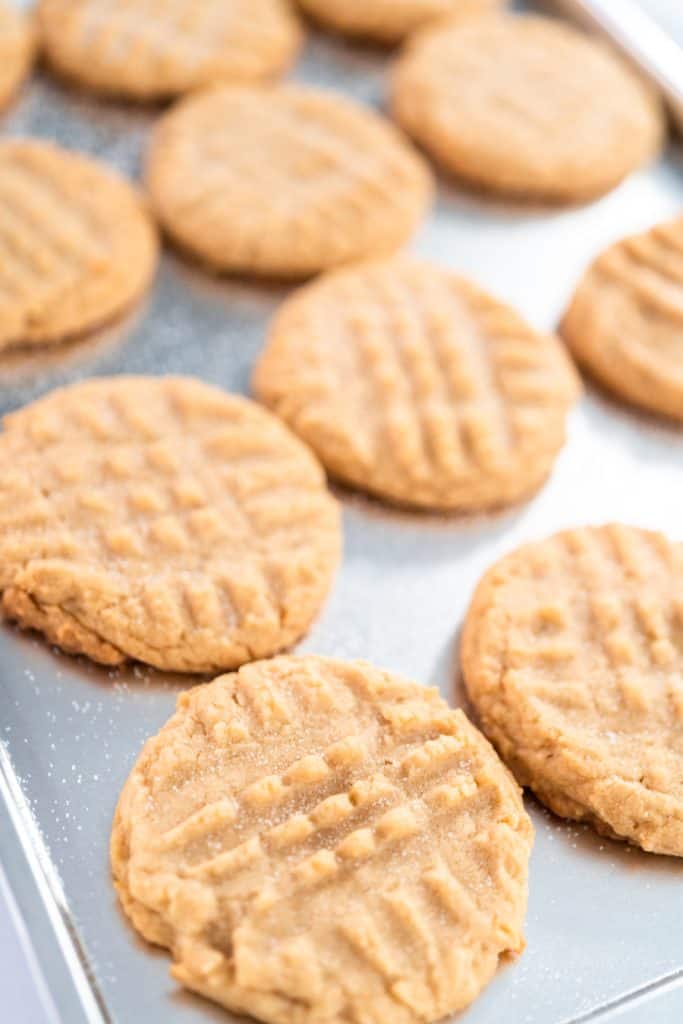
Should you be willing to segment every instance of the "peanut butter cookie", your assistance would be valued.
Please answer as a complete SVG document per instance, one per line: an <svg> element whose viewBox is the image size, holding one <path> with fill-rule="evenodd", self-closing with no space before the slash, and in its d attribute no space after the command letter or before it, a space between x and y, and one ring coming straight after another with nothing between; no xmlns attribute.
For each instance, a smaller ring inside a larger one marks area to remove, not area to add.
<svg viewBox="0 0 683 1024"><path fill-rule="evenodd" d="M513 196L565 202L585 200L610 190L634 169L655 156L663 140L665 123L661 106L650 88L606 45L558 21L543 17L500 14L458 21L431 29L416 37L398 63L393 83L393 110L400 124L445 168L473 185Z"/></svg>
<svg viewBox="0 0 683 1024"><path fill-rule="evenodd" d="M614 392L646 409L683 421L683 217L651 228L648 232L627 238L610 247L595 260L582 279L562 322L561 332L578 361L604 385Z"/></svg>
<svg viewBox="0 0 683 1024"><path fill-rule="evenodd" d="M275 77L292 62L302 40L301 28L288 0L39 0L39 22L48 59L59 73L98 92L141 100L151 100L177 95L200 86L222 81L252 82Z"/></svg>
<svg viewBox="0 0 683 1024"><path fill-rule="evenodd" d="M369 255L389 253L399 247L415 229L431 198L431 177L425 164L394 128L377 114L341 96L296 86L277 88L225 88L190 97L161 119L153 135L147 166L147 185L160 222L178 243L218 270L284 277L304 276Z"/></svg>
<svg viewBox="0 0 683 1024"><path fill-rule="evenodd" d="M323 602L338 560L340 541L338 509L326 488L322 471L309 451L274 418L249 401L187 378L113 377L83 382L54 392L6 418L0 441L0 586L4 615L39 631L60 648L111 666L133 658L167 670L201 672L233 667L254 658L267 656L293 643L304 633Z"/></svg>
<svg viewBox="0 0 683 1024"><path fill-rule="evenodd" d="M124 311L147 289L155 272L158 254L157 233L139 197L129 183L107 168L86 157L42 141L20 139L0 141L0 243L3 253L0 263L0 349L22 345L46 345L94 329Z"/></svg>
<svg viewBox="0 0 683 1024"><path fill-rule="evenodd" d="M36 39L33 24L29 17L14 8L4 0L0 0L0 109L2 109L17 90L29 72L35 55Z"/></svg>
<svg viewBox="0 0 683 1024"><path fill-rule="evenodd" d="M371 1024L426 1024L469 1004L493 975L501 953L521 951L532 829L515 783L486 741L460 711L451 710L435 692L364 664L313 657L283 657L253 664L179 696L176 713L144 749L122 792L113 826L111 856L114 878L124 909L144 937L173 951L173 975L189 988L238 1013L248 1013L272 1024L355 1021Z"/></svg>
<svg viewBox="0 0 683 1024"><path fill-rule="evenodd" d="M256 367L252 383L256 395L312 446L333 476L396 503L443 510L482 509L511 503L531 495L547 476L564 441L566 416L580 390L577 376L558 339L532 330L514 311L451 272L412 259L398 258L334 272L300 290L284 304L271 326L269 342Z"/></svg>
<svg viewBox="0 0 683 1024"><path fill-rule="evenodd" d="M621 525L569 530L539 543L528 544L504 558L485 575L476 592L464 627L462 663L466 685L485 730L522 785L528 785L558 815L591 823L602 833L629 840L648 851L683 857L683 545L672 543L660 534Z"/></svg>
<svg viewBox="0 0 683 1024"><path fill-rule="evenodd" d="M483 14L501 6L505 0L298 0L301 9L325 26L340 33L367 38L384 43L397 43L416 30L438 19Z"/></svg>

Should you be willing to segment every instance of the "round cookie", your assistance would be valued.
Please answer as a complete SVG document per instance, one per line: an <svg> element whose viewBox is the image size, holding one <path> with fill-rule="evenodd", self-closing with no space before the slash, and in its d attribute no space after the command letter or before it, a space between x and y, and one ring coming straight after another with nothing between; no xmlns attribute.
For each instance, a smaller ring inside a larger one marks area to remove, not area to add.
<svg viewBox="0 0 683 1024"><path fill-rule="evenodd" d="M50 63L60 73L86 87L105 94L125 96L137 100L152 100L177 95L201 86L222 81L251 82L275 77L293 61L302 39L301 27L287 0L173 0L39 0L39 18L44 46Z"/></svg>
<svg viewBox="0 0 683 1024"><path fill-rule="evenodd" d="M342 481L400 504L443 510L483 509L515 502L533 493L546 478L565 439L565 420L579 390L578 378L558 339L532 330L514 311L449 271L407 258L400 257L338 271L305 287L283 304L272 325L268 343L255 369L252 385L256 396L284 419L317 453L330 472Z"/></svg>
<svg viewBox="0 0 683 1024"><path fill-rule="evenodd" d="M14 8L4 0L0 0L0 109L2 109L14 94L30 70L36 52L36 39L33 24L29 17Z"/></svg>
<svg viewBox="0 0 683 1024"><path fill-rule="evenodd" d="M391 44L399 42L416 30L434 21L448 17L479 15L502 6L505 0L298 0L300 8L328 28L341 33Z"/></svg>
<svg viewBox="0 0 683 1024"><path fill-rule="evenodd" d="M0 141L0 245L4 253L0 262L0 349L21 345L46 345L94 329L126 310L151 284L158 258L158 236L139 196L128 182L98 162L46 142L20 139Z"/></svg>
<svg viewBox="0 0 683 1024"><path fill-rule="evenodd" d="M561 324L561 333L578 361L604 385L617 394L645 409L683 421L683 217L656 226L646 233L626 238L603 252L588 269L578 287Z"/></svg>
<svg viewBox="0 0 683 1024"><path fill-rule="evenodd" d="M654 156L664 139L664 113L652 90L603 43L557 21L543 17L499 14L442 25L419 35L398 62L393 82L392 106L397 120L443 167L473 185L517 197L569 202L597 196L616 186L627 174Z"/></svg>
<svg viewBox="0 0 683 1024"><path fill-rule="evenodd" d="M460 711L451 710L437 693L366 664L313 657L283 657L253 664L179 696L176 714L146 745L122 792L113 825L111 859L116 886L126 913L145 938L173 950L173 975L189 988L235 1012L250 1014L272 1024L361 1020L369 1024L426 1024L468 1005L493 975L502 953L521 951L532 829L516 785L487 742Z"/></svg>
<svg viewBox="0 0 683 1024"><path fill-rule="evenodd" d="M391 253L411 235L431 199L432 181L427 166L389 123L373 112L339 95L296 86L275 89L226 87L188 98L161 119L154 132L147 164L147 184L158 218L175 241L218 270L281 277L301 277L369 255Z"/></svg>
<svg viewBox="0 0 683 1024"><path fill-rule="evenodd" d="M339 508L327 491L322 471L310 452L274 418L250 401L187 378L114 377L91 380L54 392L6 418L0 441L0 586L4 615L40 632L60 648L112 666L133 658L165 670L208 672L270 655L294 643L307 629L325 598L340 555Z"/></svg>
<svg viewBox="0 0 683 1024"><path fill-rule="evenodd" d="M651 852L683 856L683 545L671 543L661 534L620 525L570 530L518 549L490 569L478 586L465 624L462 646L462 665L467 688L483 727L522 785L527 785L559 816L591 822L600 832L628 840Z"/></svg>

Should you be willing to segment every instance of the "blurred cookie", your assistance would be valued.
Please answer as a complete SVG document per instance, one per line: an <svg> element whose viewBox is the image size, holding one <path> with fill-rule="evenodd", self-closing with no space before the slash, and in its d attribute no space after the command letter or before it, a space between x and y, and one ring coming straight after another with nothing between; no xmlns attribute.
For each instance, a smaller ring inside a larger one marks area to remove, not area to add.
<svg viewBox="0 0 683 1024"><path fill-rule="evenodd" d="M638 235L626 238L607 249L594 261L581 280L561 324L561 333L579 362L604 385L617 394L651 411L683 421L683 218L678 218Z"/></svg>
<svg viewBox="0 0 683 1024"><path fill-rule="evenodd" d="M155 272L158 253L157 233L134 187L110 169L86 157L42 141L18 139L0 141L0 240L5 240L0 265L0 349L21 345L46 345L94 329L124 311L147 289Z"/></svg>
<svg viewBox="0 0 683 1024"><path fill-rule="evenodd" d="M278 88L223 88L188 98L163 117L153 132L146 173L151 200L163 226L178 243L218 270L283 277L304 276L366 256L390 252L406 241L416 227L431 198L432 182L428 167L391 125L377 114L340 95L297 86Z"/></svg>
<svg viewBox="0 0 683 1024"><path fill-rule="evenodd" d="M185 378L113 377L83 382L54 392L6 418L0 441L0 586L4 613L24 626L40 630L52 644L109 665L135 658L166 670L202 672L231 667L289 646L304 633L323 602L339 557L339 513L314 456L273 417L247 400Z"/></svg>
<svg viewBox="0 0 683 1024"><path fill-rule="evenodd" d="M492 977L503 952L521 952L532 830L516 785L487 742L459 711L451 710L437 693L363 663L304 656L259 662L180 695L176 713L144 749L123 790L112 827L111 857L115 883L125 910L144 938L173 950L173 975L189 988L239 1014L246 1013L273 1024L352 1021L426 1024L468 1005Z"/></svg>
<svg viewBox="0 0 683 1024"><path fill-rule="evenodd" d="M254 393L311 445L334 477L401 504L448 510L482 509L518 501L537 489L549 473L564 440L566 416L579 391L578 379L558 340L533 330L511 309L448 270L402 257L339 271L314 282L286 301L272 324L268 344L254 371Z"/></svg>
<svg viewBox="0 0 683 1024"><path fill-rule="evenodd" d="M568 530L544 541L525 545L496 564L479 583L465 625L462 647L462 665L466 684L484 729L521 783L530 786L542 801L561 816L590 822L601 832L633 842L648 851L683 856L683 545L671 543L661 534L619 525Z"/></svg>
<svg viewBox="0 0 683 1024"><path fill-rule="evenodd" d="M385 43L397 43L416 30L434 21L450 16L480 15L501 6L506 0L298 0L301 9L325 26L340 33L372 39Z"/></svg>
<svg viewBox="0 0 683 1024"><path fill-rule="evenodd" d="M106 94L125 96L137 100L151 100L177 95L200 86L222 81L251 82L278 76L293 60L302 41L302 30L288 0L111 0L39 0L39 22L47 58L57 71L84 86Z"/></svg>
<svg viewBox="0 0 683 1024"><path fill-rule="evenodd" d="M32 21L28 16L12 7L10 3L0 0L0 110L9 101L29 72L35 55L36 47L36 37Z"/></svg>
<svg viewBox="0 0 683 1024"><path fill-rule="evenodd" d="M604 193L657 153L664 136L664 114L653 92L604 44L558 21L543 17L500 14L442 25L419 35L399 60L393 82L393 110L398 121L443 167L476 186L513 196L577 202Z"/></svg>

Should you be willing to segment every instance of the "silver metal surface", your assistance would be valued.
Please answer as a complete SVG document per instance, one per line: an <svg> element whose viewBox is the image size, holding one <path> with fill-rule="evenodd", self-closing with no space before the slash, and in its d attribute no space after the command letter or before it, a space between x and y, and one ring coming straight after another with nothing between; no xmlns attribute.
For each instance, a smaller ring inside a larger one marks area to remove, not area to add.
<svg viewBox="0 0 683 1024"><path fill-rule="evenodd" d="M683 131L683 49L678 43L658 22L650 11L635 0L551 0L551 5L565 15L575 19L585 26L604 34L634 61L655 83L667 99L681 131Z"/></svg>
<svg viewBox="0 0 683 1024"><path fill-rule="evenodd" d="M168 956L139 942L117 907L109 877L107 843L116 798L143 742L170 716L179 688L191 682L138 668L112 672L57 654L39 641L2 627L0 642L0 857L64 1024L109 1020L125 1024L185 1024L230 1018L180 990L168 975ZM457 672L458 633L473 587L484 569L510 547L568 525L617 518L657 528L683 540L683 432L635 413L590 390L572 417L569 441L548 484L532 502L497 516L447 519L398 513L344 492L345 557L332 596L301 649L343 657L364 657L440 688L454 703L464 702ZM679 1021L683 1014L678 979L683 978L682 861L648 855L560 822L527 800L538 831L532 862L526 953L515 963L503 966L491 986L461 1020L467 1024L557 1024L607 1019ZM683 203L680 151L671 151L657 166L636 175L598 203L570 210L512 207L473 198L442 181L436 208L413 244L416 251L465 273L514 304L538 327L552 328L586 262L608 241L678 212ZM0 411L14 408L58 383L97 373L189 373L243 392L269 316L286 290L211 279L168 252L147 305L121 327L45 356L18 355L0 360ZM153 113L102 104L39 80L1 123L2 132L43 135L92 153L135 176ZM379 103L384 89L385 56L314 37L295 75ZM671 1007L671 1016L654 1016L656 1006Z"/></svg>

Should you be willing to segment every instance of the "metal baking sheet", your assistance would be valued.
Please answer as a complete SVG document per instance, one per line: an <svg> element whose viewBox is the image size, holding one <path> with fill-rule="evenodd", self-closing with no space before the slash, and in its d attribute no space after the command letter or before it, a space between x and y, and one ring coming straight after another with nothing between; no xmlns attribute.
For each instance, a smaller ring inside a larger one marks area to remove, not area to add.
<svg viewBox="0 0 683 1024"><path fill-rule="evenodd" d="M223 1012L180 990L168 975L169 957L139 942L117 907L109 876L107 847L114 802L142 744L169 716L180 688L193 681L136 668L110 672L50 650L44 643L5 626L0 633L0 856L61 1021L172 1024L231 1019ZM444 518L396 512L343 491L345 558L328 605L300 649L343 657L363 657L438 687L451 702L465 703L457 670L459 629L476 580L492 561L521 542L572 524L620 518L683 538L683 432L620 406L591 388L571 418L569 441L547 486L528 504L492 517ZM592 1020L675 1022L683 1017L682 861L644 854L553 818L528 798L537 833L532 862L526 952L517 962L503 966L485 994L459 1019L466 1023L566 1024ZM683 205L682 152L673 148L655 167L637 174L601 201L572 210L511 206L470 196L442 181L435 211L414 241L415 251L463 272L517 306L539 328L553 327L584 265L605 243L678 212ZM209 278L169 251L147 304L115 329L44 355L17 354L0 359L0 412L13 409L56 385L97 373L191 373L232 390L247 391L250 367L261 346L268 318L287 290ZM38 78L0 124L2 134L32 133L84 150L136 177L153 112L101 103ZM378 52L314 35L294 76L381 104L389 59Z"/></svg>

